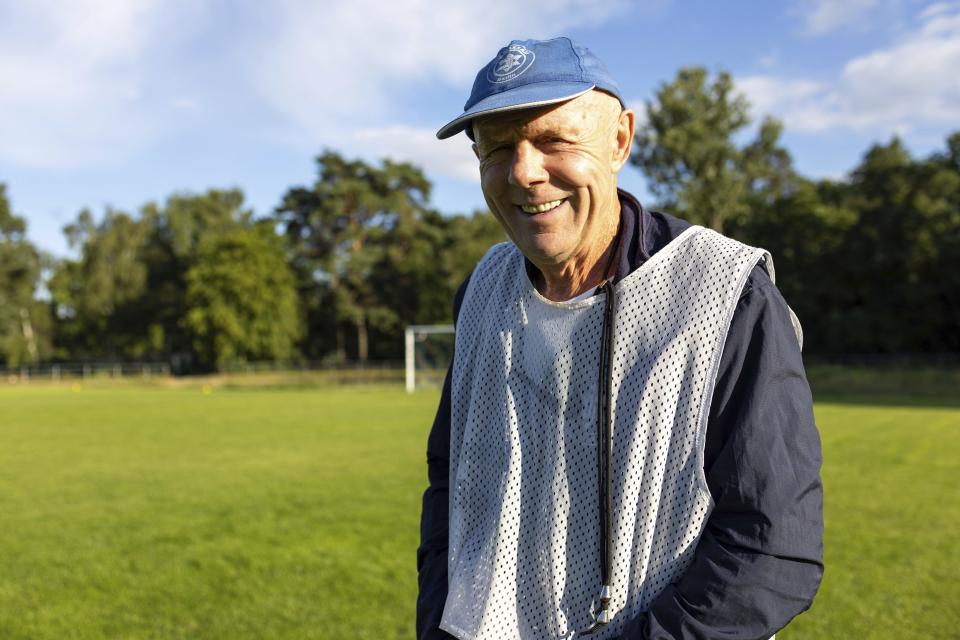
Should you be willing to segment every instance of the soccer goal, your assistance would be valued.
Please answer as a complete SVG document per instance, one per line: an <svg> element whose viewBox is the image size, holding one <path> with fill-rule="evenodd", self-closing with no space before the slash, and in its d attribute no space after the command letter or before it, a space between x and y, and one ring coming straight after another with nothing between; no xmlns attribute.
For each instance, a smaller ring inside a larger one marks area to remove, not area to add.
<svg viewBox="0 0 960 640"><path fill-rule="evenodd" d="M406 390L411 393L418 388L441 385L453 354L454 338L454 325L411 325L405 329L405 368Z"/></svg>

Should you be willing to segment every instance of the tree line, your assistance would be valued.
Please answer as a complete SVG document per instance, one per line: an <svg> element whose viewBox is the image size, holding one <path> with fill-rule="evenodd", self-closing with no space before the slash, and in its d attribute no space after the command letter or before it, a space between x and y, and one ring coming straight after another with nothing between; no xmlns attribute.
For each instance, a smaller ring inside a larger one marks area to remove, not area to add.
<svg viewBox="0 0 960 640"><path fill-rule="evenodd" d="M5 185L0 184L0 362L13 367L42 361L163 360L182 372L208 371L247 361L395 359L401 357L405 325L450 322L454 292L489 246L505 237L490 212L446 216L430 204L431 182L416 165L388 160L372 164L328 150L317 156L314 183L289 188L271 213L256 217L237 188L171 196L163 203L148 202L135 213L107 208L99 217L84 209L63 231L75 257L57 258L42 254L26 237L26 220L11 210ZM840 354L960 352L960 131L947 137L943 151L915 159L898 138L871 146L844 180L813 179L799 175L781 141L782 123L765 117L750 140L742 141L750 128L749 106L727 73L685 67L650 98L637 133L632 165L642 171L659 208L773 252L780 288L805 325L807 353Z"/></svg>
<svg viewBox="0 0 960 640"><path fill-rule="evenodd" d="M108 209L98 218L85 209L63 231L76 257L56 260L41 255L26 239L24 218L12 214L0 186L0 253L4 270L0 275L0 353L9 367L42 360L163 360L179 372L210 371L241 362L262 361L401 359L402 333L407 324L451 321L453 293L486 248L504 238L499 226L487 212L446 216L429 205L430 184L418 167L388 160L376 166L326 150L317 159L317 180L311 185L290 187L272 213L259 219L245 206L242 191L235 189L171 195L164 204L146 203L136 214ZM44 282L49 299L37 299L37 282Z"/></svg>

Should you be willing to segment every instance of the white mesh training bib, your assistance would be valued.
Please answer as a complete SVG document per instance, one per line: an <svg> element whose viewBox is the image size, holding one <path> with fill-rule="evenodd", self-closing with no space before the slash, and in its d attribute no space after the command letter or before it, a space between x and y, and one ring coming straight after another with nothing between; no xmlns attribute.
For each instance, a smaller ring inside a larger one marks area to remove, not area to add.
<svg viewBox="0 0 960 640"><path fill-rule="evenodd" d="M452 386L448 592L441 628L463 640L561 639L590 625L589 609L600 587L600 535L597 470L597 400L603 295L572 303L554 303L540 296L526 276L523 255L507 242L493 247L474 270L458 318ZM720 355L736 303L751 269L764 257L772 278L770 255L703 228L692 226L615 286L617 306L613 334L612 414L613 418L613 622L595 638L612 638L688 566L712 504L703 472L703 438Z"/></svg>

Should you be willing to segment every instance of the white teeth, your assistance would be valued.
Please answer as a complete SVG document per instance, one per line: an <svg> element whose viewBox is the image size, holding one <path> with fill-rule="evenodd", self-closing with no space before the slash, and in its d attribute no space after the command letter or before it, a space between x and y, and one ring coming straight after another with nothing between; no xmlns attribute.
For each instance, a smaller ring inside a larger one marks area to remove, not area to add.
<svg viewBox="0 0 960 640"><path fill-rule="evenodd" d="M547 211L560 205L564 200L562 199L536 205L521 205L522 210L527 213L538 213Z"/></svg>

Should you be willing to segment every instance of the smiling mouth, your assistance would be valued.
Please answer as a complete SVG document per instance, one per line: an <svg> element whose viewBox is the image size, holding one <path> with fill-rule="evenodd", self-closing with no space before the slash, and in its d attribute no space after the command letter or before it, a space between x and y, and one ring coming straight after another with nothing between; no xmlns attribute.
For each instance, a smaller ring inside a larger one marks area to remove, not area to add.
<svg viewBox="0 0 960 640"><path fill-rule="evenodd" d="M535 205L519 205L523 212L531 214L547 212L557 207L565 201L565 198L553 201L547 202Z"/></svg>

